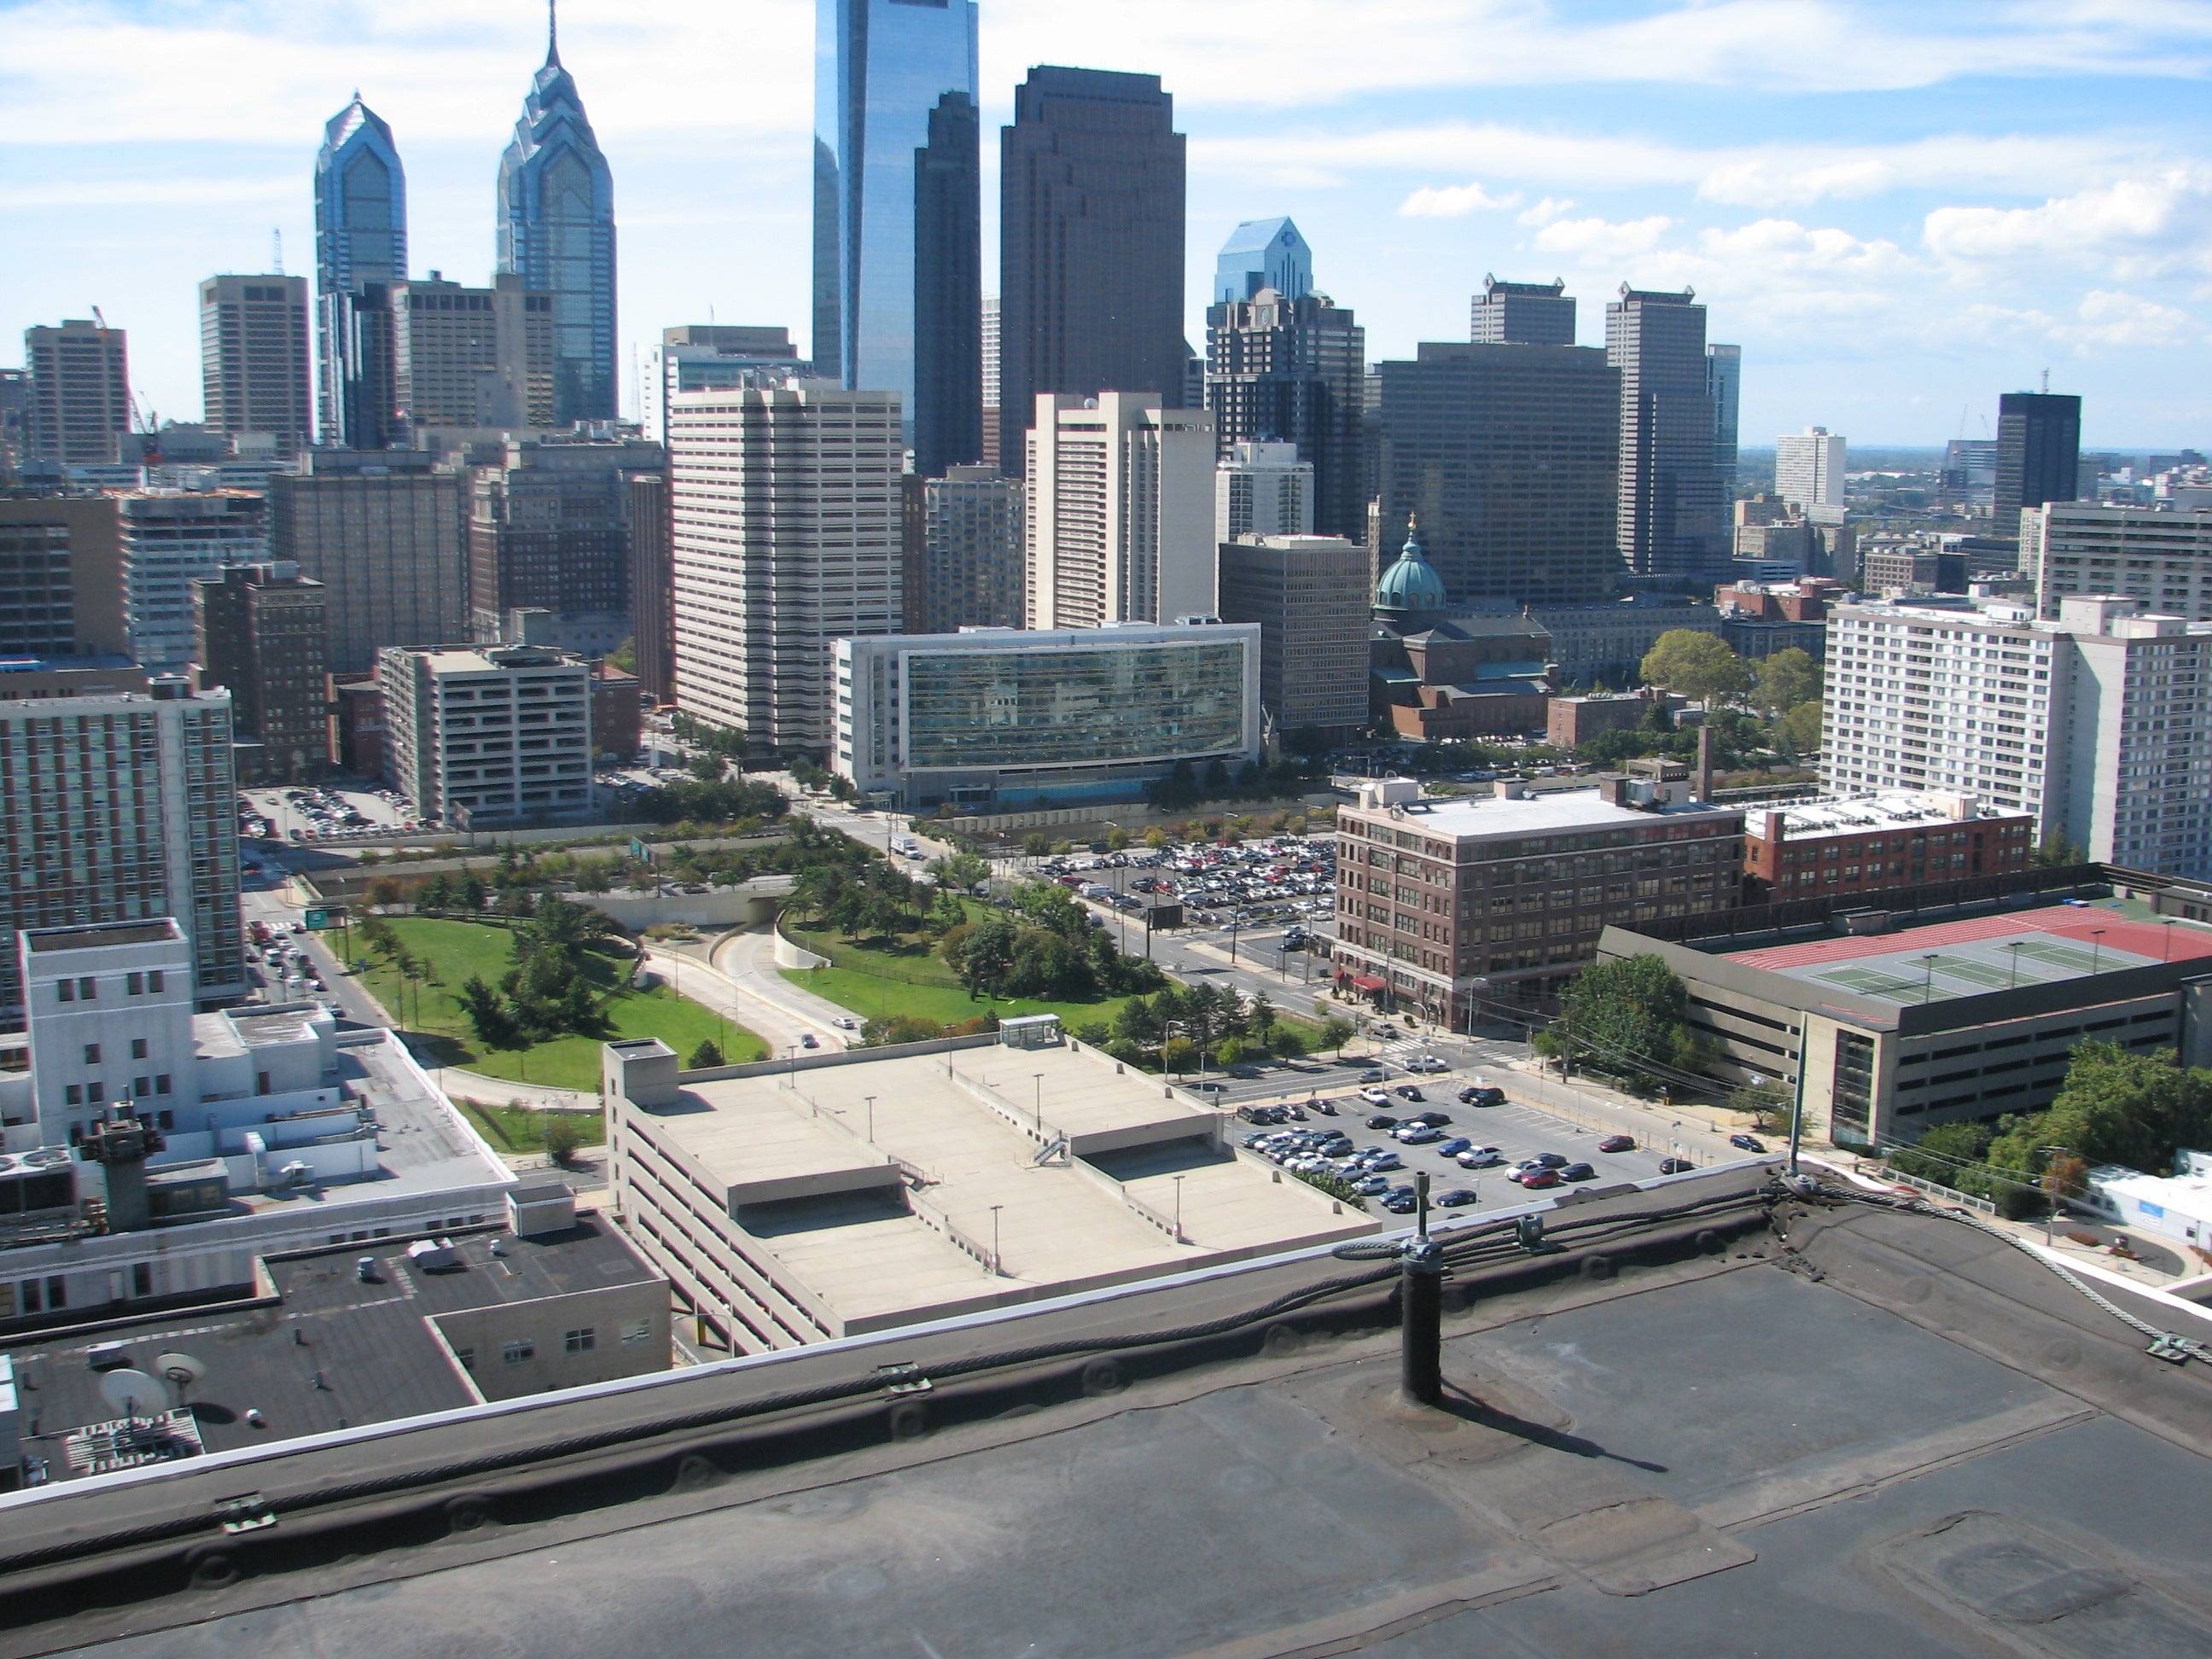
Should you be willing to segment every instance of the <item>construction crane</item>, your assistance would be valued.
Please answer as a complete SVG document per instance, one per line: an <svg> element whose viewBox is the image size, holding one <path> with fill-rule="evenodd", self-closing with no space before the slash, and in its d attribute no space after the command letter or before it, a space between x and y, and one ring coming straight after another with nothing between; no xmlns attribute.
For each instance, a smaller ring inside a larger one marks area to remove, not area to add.
<svg viewBox="0 0 2212 1659"><path fill-rule="evenodd" d="M135 393L125 386L126 413L131 429L151 437L156 434L155 413L149 410L142 417L139 404ZM89 307L94 323L103 332L111 331L100 306L94 304ZM157 453L150 447L146 458L150 465L158 459Z"/></svg>

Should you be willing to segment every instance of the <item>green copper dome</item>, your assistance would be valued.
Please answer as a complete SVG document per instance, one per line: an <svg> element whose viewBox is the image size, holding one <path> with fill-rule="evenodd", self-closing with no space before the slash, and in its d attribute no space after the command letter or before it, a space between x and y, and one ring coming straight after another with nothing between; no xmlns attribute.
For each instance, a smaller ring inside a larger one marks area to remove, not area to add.
<svg viewBox="0 0 2212 1659"><path fill-rule="evenodd" d="M1449 603L1445 586L1439 574L1426 562L1418 539L1416 522L1409 520L1408 534L1399 559L1383 574L1376 590L1375 605L1377 609L1407 612L1441 611Z"/></svg>

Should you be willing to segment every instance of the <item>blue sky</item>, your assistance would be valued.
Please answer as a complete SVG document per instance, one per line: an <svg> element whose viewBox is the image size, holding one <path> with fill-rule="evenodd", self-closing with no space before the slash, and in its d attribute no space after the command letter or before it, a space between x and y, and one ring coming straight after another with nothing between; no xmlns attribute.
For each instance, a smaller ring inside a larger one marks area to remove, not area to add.
<svg viewBox="0 0 2212 1659"><path fill-rule="evenodd" d="M1025 67L1046 61L1161 73L1191 141L1189 280L1194 343L1214 250L1239 218L1291 213L1314 246L1318 284L1362 314L1374 359L1465 333L1468 296L1485 275L1566 281L1581 301L1583 343L1602 343L1602 302L1620 285L1697 288L1716 338L1744 345L1744 442L1818 422L1864 443L1929 443L1988 430L1998 392L2050 381L2085 396L2085 441L2112 448L2212 443L2211 0L982 0L985 113L1001 122ZM357 86L393 126L409 170L414 264L479 282L490 267L494 171L544 41L538 0L0 0L0 337L99 306L131 336L135 385L166 418L198 413L195 281L213 271L266 270L276 228L291 270L311 270L310 170L322 123ZM694 320L805 324L812 0L566 0L562 42L616 173L626 341ZM995 139L986 134L987 274L995 259Z"/></svg>

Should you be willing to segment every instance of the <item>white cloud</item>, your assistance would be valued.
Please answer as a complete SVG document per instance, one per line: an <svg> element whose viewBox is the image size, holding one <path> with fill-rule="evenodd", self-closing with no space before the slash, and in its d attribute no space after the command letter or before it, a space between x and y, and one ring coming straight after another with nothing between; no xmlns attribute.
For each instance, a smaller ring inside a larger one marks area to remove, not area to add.
<svg viewBox="0 0 2212 1659"><path fill-rule="evenodd" d="M2128 349L2203 344L2207 337L2205 327L2187 313L2122 291L2098 289L2085 295L2078 308L2079 323L2062 332L2070 335L2078 350L2100 347Z"/></svg>
<svg viewBox="0 0 2212 1659"><path fill-rule="evenodd" d="M1518 223L1533 227L1540 227L1563 217L1577 205L1572 198L1547 197L1518 215Z"/></svg>
<svg viewBox="0 0 2212 1659"><path fill-rule="evenodd" d="M1959 267L2013 266L2039 260L2093 264L2124 280L2212 270L2212 173L2178 168L2155 176L2124 179L2025 209L1960 206L1938 209L1926 216L1923 234L1928 247L1940 258Z"/></svg>
<svg viewBox="0 0 2212 1659"><path fill-rule="evenodd" d="M1541 228L1532 245L1538 251L1565 254L1587 265L1613 266L1654 250L1674 222L1664 216L1654 216L1619 224L1597 217L1557 220Z"/></svg>
<svg viewBox="0 0 2212 1659"><path fill-rule="evenodd" d="M1412 192L1397 210L1402 216L1451 218L1462 216L1479 211L1509 210L1520 206L1524 198L1516 191L1496 198L1488 193L1478 180L1462 185L1444 187L1423 186Z"/></svg>

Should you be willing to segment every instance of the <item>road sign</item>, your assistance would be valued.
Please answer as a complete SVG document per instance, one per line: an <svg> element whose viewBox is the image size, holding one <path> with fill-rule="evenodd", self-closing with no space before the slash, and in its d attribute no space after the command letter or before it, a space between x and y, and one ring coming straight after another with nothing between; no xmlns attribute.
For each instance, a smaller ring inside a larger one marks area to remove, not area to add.
<svg viewBox="0 0 2212 1659"><path fill-rule="evenodd" d="M649 866L655 862L654 850L640 839L633 838L629 842L629 854L635 862Z"/></svg>
<svg viewBox="0 0 2212 1659"><path fill-rule="evenodd" d="M328 909L322 908L311 908L304 911L303 920L306 929L311 932L323 931L331 925Z"/></svg>

